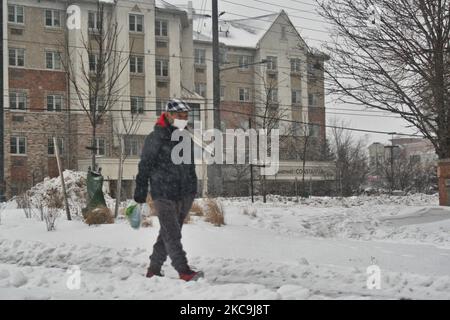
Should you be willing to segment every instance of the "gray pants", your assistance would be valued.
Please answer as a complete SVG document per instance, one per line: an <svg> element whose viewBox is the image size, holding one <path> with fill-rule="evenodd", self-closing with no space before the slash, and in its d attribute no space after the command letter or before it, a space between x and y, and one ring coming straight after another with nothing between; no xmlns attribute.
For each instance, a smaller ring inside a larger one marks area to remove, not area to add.
<svg viewBox="0 0 450 320"><path fill-rule="evenodd" d="M160 199L154 200L154 207L160 223L160 231L156 242L153 247L153 252L150 258L150 269L155 272L159 271L166 260L167 256L171 258L172 266L179 272L185 272L189 269L185 251L183 249L181 242L182 235L181 233L183 222L191 209L194 198L194 196L188 196L180 200L174 200Z"/></svg>

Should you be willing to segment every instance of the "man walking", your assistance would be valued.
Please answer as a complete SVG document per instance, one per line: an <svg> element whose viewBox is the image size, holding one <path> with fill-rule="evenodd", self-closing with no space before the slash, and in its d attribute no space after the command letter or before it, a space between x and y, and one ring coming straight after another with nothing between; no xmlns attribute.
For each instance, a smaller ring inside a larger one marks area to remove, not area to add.
<svg viewBox="0 0 450 320"><path fill-rule="evenodd" d="M170 258L173 266L179 274L180 279L187 281L196 280L204 274L191 270L181 243L183 222L190 210L197 191L197 179L194 162L188 163L174 164L171 158L172 149L180 142L171 140L171 135L177 129L182 130L187 126L189 107L186 103L177 99L169 101L166 106L166 111L160 117L151 133L146 137L138 168L134 198L137 203L145 203L148 192L148 183L150 179L150 191L156 212L161 226L158 238L153 247L153 252L150 258L150 265L147 271L147 277L162 276L161 269L168 255Z"/></svg>

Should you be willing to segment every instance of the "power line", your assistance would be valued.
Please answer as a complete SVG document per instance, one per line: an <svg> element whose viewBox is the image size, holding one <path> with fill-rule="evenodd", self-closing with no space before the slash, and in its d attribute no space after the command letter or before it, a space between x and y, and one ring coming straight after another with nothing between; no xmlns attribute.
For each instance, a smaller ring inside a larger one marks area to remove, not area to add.
<svg viewBox="0 0 450 320"><path fill-rule="evenodd" d="M275 121L285 122L292 123L307 125L314 125L327 128L341 129L345 130L361 132L369 133L384 134L392 135L392 132L363 129L353 128L341 126L336 126L317 123L307 122L295 120L291 120L277 117L269 117L263 116L256 114L242 112L231 110L227 110L221 109L220 112L226 112L235 114L244 115L248 117L252 117L265 119L269 119ZM415 134L397 133L395 134L400 135L407 136L424 137ZM199 111L213 111L213 108L200 108ZM150 109L146 111L161 111L154 109ZM78 111L86 111L83 109L79 109ZM70 111L75 111L74 109Z"/></svg>
<svg viewBox="0 0 450 320"><path fill-rule="evenodd" d="M307 20L324 23L328 23L328 22L321 20L317 19L309 18L302 16L293 15L289 14L290 17L293 17L301 19ZM307 10L304 10L287 6L283 6L282 8L296 11L301 12L316 14L316 12ZM252 1L280 8L279 4L275 4L268 2L260 0L250 0ZM236 5L241 5L239 4L234 2L222 0L224 2L230 3ZM260 8L256 8L259 10L269 12L273 12L268 10Z"/></svg>
<svg viewBox="0 0 450 320"><path fill-rule="evenodd" d="M398 116L386 115L386 112L374 110L358 110L345 108L321 107L309 106L308 104L308 109L316 111L323 109L323 112L327 114L345 115L366 116L384 118L395 118L399 119L402 118ZM279 110L289 110L302 109L307 108L300 105L291 104L273 103L280 107L288 107L286 108L276 108ZM164 102L170 98L156 98L152 97L149 99L144 97L138 96L140 98L144 98L144 104L155 104L159 103ZM258 102L252 101L228 100L223 100L221 104L232 103L240 103L244 104L249 103L254 104L258 104ZM72 94L73 98L65 98L62 100L78 101L89 101L89 98L79 98L76 94ZM130 103L133 101L130 99L119 99L113 98L111 102L118 103L123 102ZM46 96L27 96L27 99L34 99L41 98L45 100ZM350 113L352 112L342 113L330 112L327 110L350 111L358 113ZM114 109L109 111L118 112L123 111L125 112L130 111L128 107L127 109ZM212 99L208 99L204 99L198 101L200 102L212 102ZM16 111L21 112L14 108L5 108L5 110L12 110ZM130 96L124 95L117 95L117 97L128 97ZM371 113L368 115L360 114L361 112L364 113L364 112ZM259 109L262 107L256 106L253 108ZM382 113L379 115L372 113ZM4 95L4 97L9 97L8 95ZM69 110L75 111L73 108ZM259 101L260 104L264 102ZM31 108L26 110L32 110Z"/></svg>

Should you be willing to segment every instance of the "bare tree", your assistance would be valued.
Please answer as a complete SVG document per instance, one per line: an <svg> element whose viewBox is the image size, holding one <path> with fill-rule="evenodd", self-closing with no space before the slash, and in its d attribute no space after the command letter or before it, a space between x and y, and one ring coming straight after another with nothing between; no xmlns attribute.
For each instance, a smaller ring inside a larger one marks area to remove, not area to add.
<svg viewBox="0 0 450 320"><path fill-rule="evenodd" d="M115 18L115 4L97 1L97 9L94 13L96 17L96 26L89 26L87 38L81 33L82 46L73 47L68 44L68 38L64 46L66 50L65 57L61 61L77 98L77 102L88 118L92 127L92 143L90 147L92 156L92 170L96 170L96 130L103 117L116 105L121 96L122 89L128 84L120 81L123 73L127 67L130 59L130 48L120 47L119 36L121 31Z"/></svg>
<svg viewBox="0 0 450 320"><path fill-rule="evenodd" d="M280 129L279 123L282 118L286 116L286 109L280 108L279 106L278 91L278 86L288 78L279 81L275 72L267 71L268 72L261 73L255 72L256 77L260 79L262 86L260 90L255 90L255 100L256 110L255 121L258 127L266 131L267 136L270 137L273 130L276 129ZM265 203L267 199L266 180L266 175L260 175L260 179L263 198L263 202ZM289 131L288 127L284 131L280 133L280 138L282 141ZM271 151L270 143L267 146L267 150L262 150L262 154L266 154ZM262 159L262 165L265 165L265 159Z"/></svg>
<svg viewBox="0 0 450 320"><path fill-rule="evenodd" d="M401 150L393 155L392 166L390 161L386 161L380 166L383 173L383 177L389 188L408 192L430 192L437 187L437 183L435 165L431 163L423 163L419 160L417 160L413 157L408 157L404 150Z"/></svg>
<svg viewBox="0 0 450 320"><path fill-rule="evenodd" d="M332 146L336 159L336 180L338 193L342 196L349 196L359 191L361 187L366 180L369 171L366 154L365 153L365 144L362 139L356 140L355 139L350 131L343 129L348 125L344 122L338 123L335 119L331 131Z"/></svg>
<svg viewBox="0 0 450 320"><path fill-rule="evenodd" d="M320 14L333 25L332 44L326 46L332 57L326 71L331 81L331 92L337 95L339 100L351 104L358 104L398 114L431 141L440 159L450 158L450 109L448 105L450 97L449 83L450 75L450 65L448 61L450 46L449 40L450 32L450 0L400 0L396 1L384 0L316 0L321 7Z"/></svg>
<svg viewBox="0 0 450 320"><path fill-rule="evenodd" d="M121 198L122 184L123 169L123 165L128 156L132 152L126 152L125 147L125 142L130 139L134 138L134 137L140 126L142 122L142 118L140 115L141 110L134 110L133 108L125 114L123 108L122 108L120 112L120 123L117 123L111 112L111 121L113 128L114 134L118 140L119 144L119 154L118 177L116 191L115 213L114 214L115 218L119 217L118 216L119 206Z"/></svg>

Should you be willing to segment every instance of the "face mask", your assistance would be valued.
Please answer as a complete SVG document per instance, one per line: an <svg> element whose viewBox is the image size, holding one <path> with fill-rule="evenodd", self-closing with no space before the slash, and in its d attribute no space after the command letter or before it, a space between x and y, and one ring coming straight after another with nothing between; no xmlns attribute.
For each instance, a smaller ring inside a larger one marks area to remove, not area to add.
<svg viewBox="0 0 450 320"><path fill-rule="evenodd" d="M173 127L174 126L181 130L184 130L188 123L188 120L174 119L173 123Z"/></svg>

